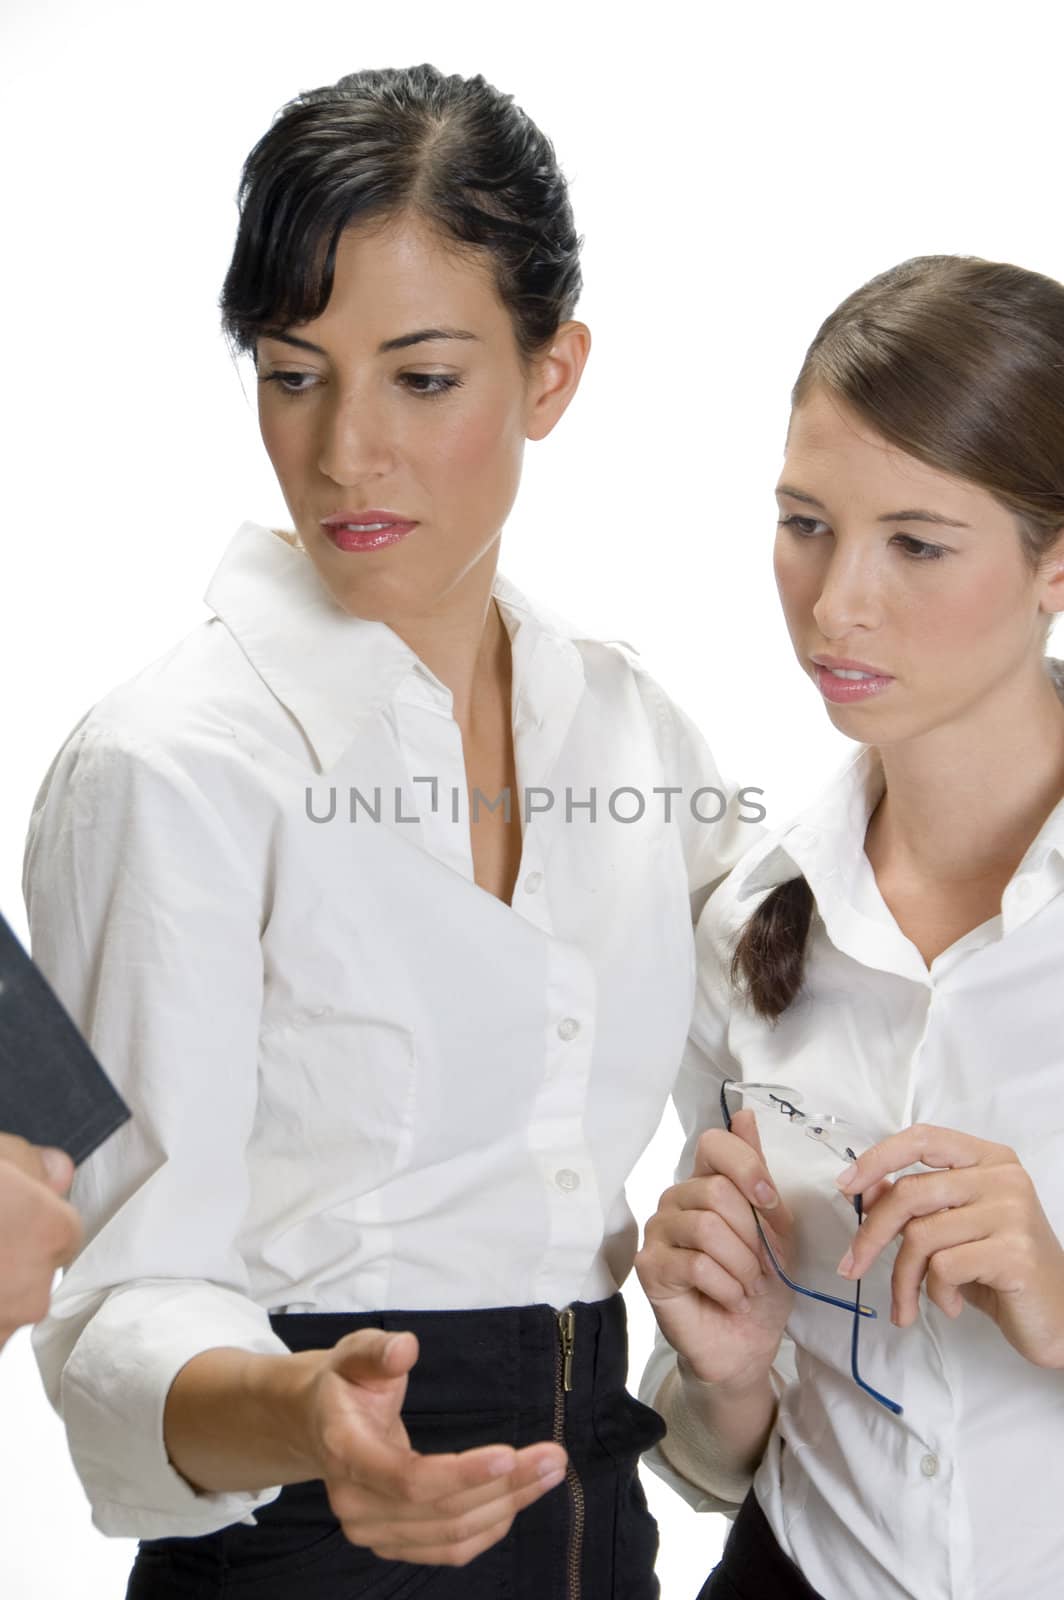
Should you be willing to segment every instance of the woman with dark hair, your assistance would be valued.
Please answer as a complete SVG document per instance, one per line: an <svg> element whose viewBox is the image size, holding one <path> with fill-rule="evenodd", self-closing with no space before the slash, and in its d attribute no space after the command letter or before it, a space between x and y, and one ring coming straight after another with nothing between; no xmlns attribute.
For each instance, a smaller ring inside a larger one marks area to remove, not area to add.
<svg viewBox="0 0 1064 1600"><path fill-rule="evenodd" d="M739 1516L703 1597L930 1600L1057 1596L1064 1564L1055 1469L1064 1433L1064 1130L1060 1112L1064 986L1064 670L1044 653L1052 617L1064 608L1064 286L1025 269L960 256L908 260L862 287L825 320L796 383L780 484L775 572L792 643L836 727L863 747L823 796L795 821L754 846L709 903L699 923L700 983L692 1041L678 1091L688 1144L636 1262L662 1331L641 1387L670 1423L656 1466L697 1505Z"/></svg>
<svg viewBox="0 0 1064 1600"><path fill-rule="evenodd" d="M655 1597L656 1533L635 1470L661 1419L626 1394L622 1285L637 1243L623 1184L657 1124L683 1051L694 997L693 913L740 853L743 815L696 732L624 647L596 640L528 601L496 573L500 533L516 493L525 441L548 435L574 395L589 348L588 329L575 319L579 242L553 148L524 113L489 84L420 68L352 74L289 103L246 160L235 249L222 296L224 328L257 369L260 429L292 518L292 530L241 527L208 590L215 617L90 711L58 755L35 807L25 869L34 954L120 1085L134 1119L82 1168L74 1189L89 1241L62 1283L35 1347L100 1529L142 1539L128 1594L135 1597L570 1596Z"/></svg>

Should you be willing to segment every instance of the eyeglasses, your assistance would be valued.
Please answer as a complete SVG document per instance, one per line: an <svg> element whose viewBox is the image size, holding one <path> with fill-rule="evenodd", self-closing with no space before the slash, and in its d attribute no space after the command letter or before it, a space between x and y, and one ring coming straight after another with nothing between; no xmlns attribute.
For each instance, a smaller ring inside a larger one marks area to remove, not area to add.
<svg viewBox="0 0 1064 1600"><path fill-rule="evenodd" d="M728 1090L764 1108L779 1111L792 1127L831 1150L846 1163L856 1160L858 1151L871 1147L876 1141L847 1120L826 1112L804 1112L798 1108L802 1098L800 1093L782 1085L755 1083L726 1079L721 1086L720 1102L725 1128L731 1132L732 1118L727 1101ZM790 1279L779 1264L762 1227L756 1208L752 1207L759 1236L778 1275L794 1291L847 1312L853 1317L851 1347L851 1373L858 1386L894 1414L901 1415L904 1408L862 1380L858 1365L859 1330L862 1318L877 1318L877 1311L861 1302L861 1282L856 1282L854 1302L804 1287ZM858 1194L851 1197L859 1222L863 1221L862 1196Z"/></svg>

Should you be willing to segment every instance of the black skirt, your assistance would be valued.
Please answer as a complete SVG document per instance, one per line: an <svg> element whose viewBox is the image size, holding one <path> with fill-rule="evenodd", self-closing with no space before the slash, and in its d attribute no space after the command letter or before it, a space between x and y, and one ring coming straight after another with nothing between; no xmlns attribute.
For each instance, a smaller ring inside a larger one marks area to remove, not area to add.
<svg viewBox="0 0 1064 1600"><path fill-rule="evenodd" d="M560 1436L571 1458L568 1479L517 1515L507 1536L462 1568L387 1561L348 1541L332 1511L321 1480L286 1486L277 1500L255 1512L257 1526L238 1523L201 1537L141 1542L125 1600L464 1600L657 1600L661 1590L653 1572L659 1538L637 1474L639 1455L664 1435L663 1419L626 1392L627 1344L624 1299L618 1294L603 1302L574 1304L574 1340L568 1391L558 1312L546 1305L471 1311L358 1314L292 1314L270 1317L272 1328L292 1351L331 1347L349 1332L370 1327L417 1333L421 1354L410 1374L403 1418L414 1448L423 1452L455 1451L500 1442L518 1447Z"/></svg>
<svg viewBox="0 0 1064 1600"><path fill-rule="evenodd" d="M751 1488L743 1502L724 1549L721 1561L711 1574L699 1593L698 1600L824 1600L806 1580L798 1567L780 1547Z"/></svg>

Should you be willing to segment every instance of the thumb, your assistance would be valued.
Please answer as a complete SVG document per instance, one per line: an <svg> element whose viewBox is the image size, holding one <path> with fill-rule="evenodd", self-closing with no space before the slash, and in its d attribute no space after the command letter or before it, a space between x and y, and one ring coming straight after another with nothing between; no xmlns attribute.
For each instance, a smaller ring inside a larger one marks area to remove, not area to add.
<svg viewBox="0 0 1064 1600"><path fill-rule="evenodd" d="M754 1111L746 1106L733 1114L731 1131L748 1144L761 1161L770 1182L778 1195L779 1191L765 1161L758 1125ZM793 1214L780 1196L777 1204L770 1209L760 1211L762 1226L767 1225L779 1240L785 1239L789 1234L793 1225Z"/></svg>
<svg viewBox="0 0 1064 1600"><path fill-rule="evenodd" d="M50 1187L58 1193L64 1193L72 1181L74 1168L70 1157L60 1150L35 1146L20 1137L8 1134L0 1134L0 1159L19 1169L27 1176Z"/></svg>
<svg viewBox="0 0 1064 1600"><path fill-rule="evenodd" d="M334 1348L334 1370L346 1381L373 1389L384 1390L406 1375L417 1361L419 1350L417 1337L411 1332L390 1333L384 1330L367 1329L345 1336Z"/></svg>
<svg viewBox="0 0 1064 1600"><path fill-rule="evenodd" d="M45 1171L48 1184L60 1195L65 1195L69 1189L74 1177L74 1164L70 1156L57 1148L46 1147L39 1150L40 1160Z"/></svg>

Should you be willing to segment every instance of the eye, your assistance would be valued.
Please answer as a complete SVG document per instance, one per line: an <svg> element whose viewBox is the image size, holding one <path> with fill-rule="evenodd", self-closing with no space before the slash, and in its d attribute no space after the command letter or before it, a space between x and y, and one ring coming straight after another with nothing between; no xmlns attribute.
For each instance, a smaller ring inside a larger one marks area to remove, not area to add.
<svg viewBox="0 0 1064 1600"><path fill-rule="evenodd" d="M278 385L279 392L293 397L308 392L308 387L295 387L302 380L310 380L311 384L317 381L315 374L291 371L276 371L258 378L261 386L272 382Z"/></svg>
<svg viewBox="0 0 1064 1600"><path fill-rule="evenodd" d="M413 393L430 397L439 396L462 385L462 379L453 374L438 374L419 372L405 372L400 375L400 382Z"/></svg>
<svg viewBox="0 0 1064 1600"><path fill-rule="evenodd" d="M928 560L939 559L947 553L946 547L910 536L897 533L894 537L910 559L919 560Z"/></svg>
<svg viewBox="0 0 1064 1600"><path fill-rule="evenodd" d="M816 519L795 514L791 514L778 520L778 526L790 528L794 534L804 538L817 536L814 531L818 528L826 528L827 525Z"/></svg>

